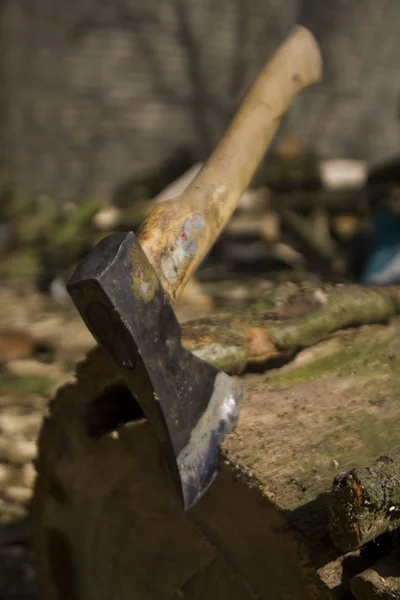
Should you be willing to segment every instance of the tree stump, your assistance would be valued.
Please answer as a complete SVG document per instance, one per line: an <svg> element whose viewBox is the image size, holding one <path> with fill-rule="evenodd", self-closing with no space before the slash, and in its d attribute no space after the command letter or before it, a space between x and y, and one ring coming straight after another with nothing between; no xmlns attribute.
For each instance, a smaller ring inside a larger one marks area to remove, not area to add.
<svg viewBox="0 0 400 600"><path fill-rule="evenodd" d="M345 553L333 545L328 528L328 499L333 480L342 472L369 464L380 456L399 452L400 320L395 316L389 325L367 325L334 333L301 352L289 363L279 368L242 373L245 397L237 430L228 437L221 454L220 475L199 503L186 513L181 509L150 424L145 419L137 403L118 376L115 367L103 351L96 347L77 369L76 382L61 389L51 406L40 435L37 480L34 502L34 539L39 575L47 600L162 600L244 600L279 599L313 600L350 597L350 581L391 552L389 540L369 544L358 550Z"/></svg>

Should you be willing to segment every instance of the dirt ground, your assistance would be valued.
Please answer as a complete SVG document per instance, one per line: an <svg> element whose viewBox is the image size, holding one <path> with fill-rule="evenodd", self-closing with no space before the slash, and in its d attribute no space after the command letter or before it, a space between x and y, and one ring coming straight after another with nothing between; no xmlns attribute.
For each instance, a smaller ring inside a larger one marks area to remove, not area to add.
<svg viewBox="0 0 400 600"><path fill-rule="evenodd" d="M40 596L30 544L31 525L29 515L29 506L35 475L34 461L36 453L36 439L48 401L57 385L67 378L71 370L67 362L61 360L54 354L54 342L58 339L62 346L65 335L62 312L55 304L49 311L46 302L32 291L17 285L0 288L1 307L0 312L0 535L0 600L37 600ZM42 335L46 328L51 338Z"/></svg>

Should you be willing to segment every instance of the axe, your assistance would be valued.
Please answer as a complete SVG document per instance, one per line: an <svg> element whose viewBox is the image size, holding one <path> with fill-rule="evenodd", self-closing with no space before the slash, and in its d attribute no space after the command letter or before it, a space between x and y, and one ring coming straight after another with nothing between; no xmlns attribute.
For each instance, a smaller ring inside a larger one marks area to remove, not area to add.
<svg viewBox="0 0 400 600"><path fill-rule="evenodd" d="M303 27L297 25L251 86L231 124L209 159L187 189L177 198L163 202L154 207L136 234L132 232L109 235L98 243L77 267L66 286L85 323L97 341L115 362L123 379L140 405L160 444L185 511L201 498L214 479L218 471L219 449L223 440L236 426L243 394L239 381L216 369L181 347L180 328L172 306L188 280L220 234L239 202L294 96L304 88L320 80L322 64L319 48L312 34Z"/></svg>

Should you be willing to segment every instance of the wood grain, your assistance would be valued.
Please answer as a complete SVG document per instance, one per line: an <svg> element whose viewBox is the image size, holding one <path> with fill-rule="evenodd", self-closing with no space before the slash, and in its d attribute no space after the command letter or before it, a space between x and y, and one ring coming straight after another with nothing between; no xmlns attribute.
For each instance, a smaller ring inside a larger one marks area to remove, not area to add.
<svg viewBox="0 0 400 600"><path fill-rule="evenodd" d="M322 62L319 47L313 35L304 27L296 26L262 71L249 90L225 134L204 166L183 194L172 201L160 202L148 216L138 233L139 240L146 254L156 271L165 291L173 301L177 298L188 280L218 237L235 209L243 193L248 186L280 123L295 96L303 89L321 80Z"/></svg>

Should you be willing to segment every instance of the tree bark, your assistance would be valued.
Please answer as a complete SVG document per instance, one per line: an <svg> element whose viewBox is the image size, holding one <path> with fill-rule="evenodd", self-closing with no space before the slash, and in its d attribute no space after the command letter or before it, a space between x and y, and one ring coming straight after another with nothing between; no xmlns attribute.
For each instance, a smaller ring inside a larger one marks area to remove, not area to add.
<svg viewBox="0 0 400 600"><path fill-rule="evenodd" d="M380 458L371 466L355 469L337 478L334 482L330 495L330 534L335 544L344 551L354 550L389 530L396 529L400 524L400 456L391 457L385 456Z"/></svg>

